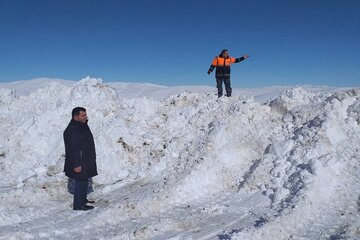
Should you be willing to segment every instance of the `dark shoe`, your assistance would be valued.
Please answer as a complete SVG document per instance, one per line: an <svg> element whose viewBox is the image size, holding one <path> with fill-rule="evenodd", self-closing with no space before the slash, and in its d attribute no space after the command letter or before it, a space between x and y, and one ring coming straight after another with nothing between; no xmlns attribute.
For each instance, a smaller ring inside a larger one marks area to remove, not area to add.
<svg viewBox="0 0 360 240"><path fill-rule="evenodd" d="M86 203L94 204L95 202L96 201L86 199L85 202Z"/></svg>
<svg viewBox="0 0 360 240"><path fill-rule="evenodd" d="M81 210L85 211L90 210L95 208L93 206L85 205L80 208L74 208L74 210Z"/></svg>

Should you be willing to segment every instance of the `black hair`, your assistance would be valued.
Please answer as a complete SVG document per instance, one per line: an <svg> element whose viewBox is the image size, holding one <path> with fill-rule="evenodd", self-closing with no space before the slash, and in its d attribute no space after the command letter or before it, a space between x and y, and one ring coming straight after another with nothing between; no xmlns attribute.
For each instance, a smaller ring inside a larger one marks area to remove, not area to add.
<svg viewBox="0 0 360 240"><path fill-rule="evenodd" d="M74 116L78 116L79 115L81 111L86 112L86 109L82 107L77 107L73 109L72 112L72 118L74 118Z"/></svg>
<svg viewBox="0 0 360 240"><path fill-rule="evenodd" d="M219 55L219 57L223 57L222 56L225 52L229 52L228 51L227 49L223 49Z"/></svg>

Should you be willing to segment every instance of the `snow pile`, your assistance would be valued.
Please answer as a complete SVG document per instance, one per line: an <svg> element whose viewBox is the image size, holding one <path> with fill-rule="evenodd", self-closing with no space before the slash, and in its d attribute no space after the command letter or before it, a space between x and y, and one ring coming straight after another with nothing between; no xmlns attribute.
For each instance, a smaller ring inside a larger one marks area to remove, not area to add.
<svg viewBox="0 0 360 240"><path fill-rule="evenodd" d="M268 150L244 187L260 187L272 202L272 208L277 210L278 214L265 218L267 223L260 229L253 228L238 234L239 239L260 239L265 237L273 239L305 238L318 239L357 239L360 233L359 212L359 180L360 137L359 116L357 109L359 102L360 90L355 90L333 94L307 95L298 89L285 92L286 96L302 92L291 97L289 102L283 95L269 104L277 103L275 109L279 110L278 106L288 106L287 111L283 117L283 135L269 146ZM308 104L304 105L310 99L312 99Z"/></svg>
<svg viewBox="0 0 360 240"><path fill-rule="evenodd" d="M184 92L159 101L147 98L125 98L114 88L103 84L102 80L88 77L70 86L55 82L26 95L16 98L12 91L0 88L1 128L0 151L0 172L3 177L0 181L0 196L2 200L0 219L0 237L36 239L42 238L67 239L86 237L109 239L338 239L342 238L355 239L360 235L359 207L360 139L360 90L339 91L335 93L322 92L314 93L301 88L286 90L276 98L263 104L247 96L217 99L215 92L209 93ZM96 141L99 176L94 178L96 192L91 195L97 200L97 208L86 214L88 221L81 221L83 215L72 211L70 207L71 197L66 191L66 179L62 172L64 153L62 133L69 121L72 107L82 106L88 109L89 123Z"/></svg>

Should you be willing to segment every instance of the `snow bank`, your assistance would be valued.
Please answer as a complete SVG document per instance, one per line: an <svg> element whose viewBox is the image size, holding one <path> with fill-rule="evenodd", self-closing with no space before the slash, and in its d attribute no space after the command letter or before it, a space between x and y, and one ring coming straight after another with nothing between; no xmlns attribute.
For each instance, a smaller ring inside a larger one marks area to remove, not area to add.
<svg viewBox="0 0 360 240"><path fill-rule="evenodd" d="M244 95L217 99L215 93L184 92L159 101L144 97L136 98L124 98L116 89L105 84L101 80L88 77L70 86L55 81L27 95L16 97L11 89L0 89L1 128L0 151L0 197L5 204L1 204L0 223L0 238L36 238L71 239L75 236L111 239L310 239L344 238L357 239L360 229L359 213L360 103L360 90L339 91L335 93L323 92L314 93L301 88L288 89L271 101L262 103ZM82 106L88 109L89 121L96 143L99 175L94 178L95 191L92 195L97 201L98 207L87 215L89 221L79 223L80 216L70 210L71 196L65 192L66 180L62 172L64 157L62 134L70 119L72 107ZM40 230L37 226L46 223L48 228Z"/></svg>

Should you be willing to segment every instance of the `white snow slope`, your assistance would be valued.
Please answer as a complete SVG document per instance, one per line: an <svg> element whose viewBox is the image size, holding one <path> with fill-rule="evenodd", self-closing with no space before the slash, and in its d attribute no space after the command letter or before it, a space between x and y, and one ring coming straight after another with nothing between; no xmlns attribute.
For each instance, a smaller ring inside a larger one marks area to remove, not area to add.
<svg viewBox="0 0 360 240"><path fill-rule="evenodd" d="M0 202L0 239L235 239L360 239L360 89L340 90L331 93L322 91L314 93L299 87L287 90L268 102L263 103L245 95L217 99L215 92L203 93L186 91L160 100L145 97L135 98L125 98L114 88L102 83L101 79L86 78L76 83L53 81L21 96L17 96L11 89L0 87ZM62 134L70 119L72 108L77 106L88 108L89 124L95 138L99 175L93 179L95 191L88 196L96 201L94 210L83 212L71 210L72 196L66 190L67 180L63 173L64 153Z"/></svg>

